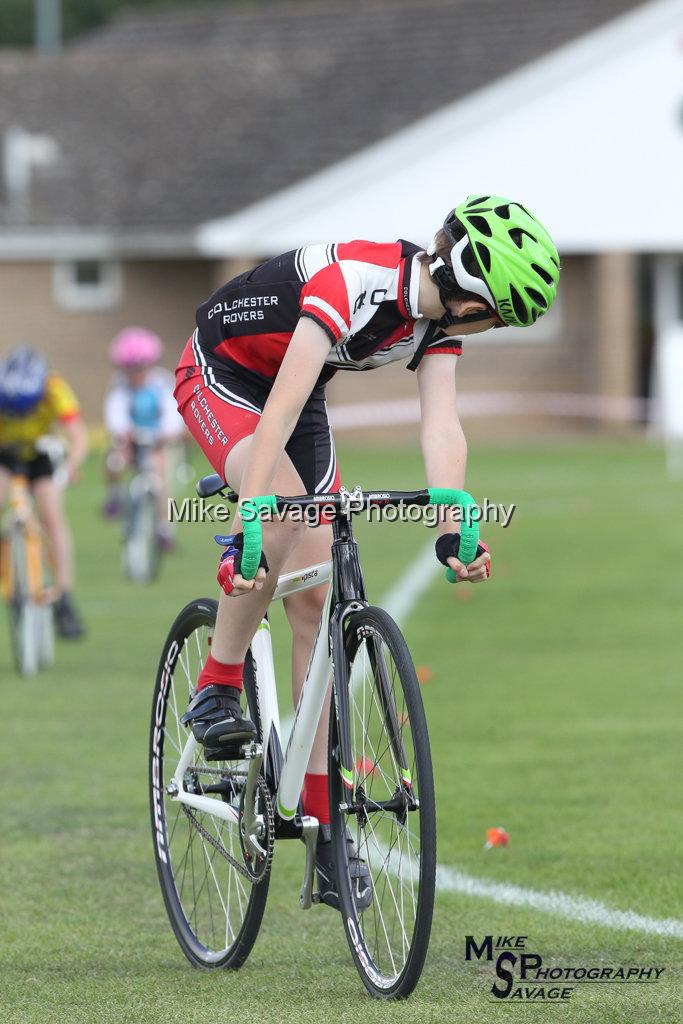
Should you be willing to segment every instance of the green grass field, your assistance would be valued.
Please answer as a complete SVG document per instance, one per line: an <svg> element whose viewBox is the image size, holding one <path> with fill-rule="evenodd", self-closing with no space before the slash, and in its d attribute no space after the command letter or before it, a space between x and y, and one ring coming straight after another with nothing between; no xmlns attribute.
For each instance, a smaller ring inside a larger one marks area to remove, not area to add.
<svg viewBox="0 0 683 1024"><path fill-rule="evenodd" d="M79 598L90 629L85 643L59 646L57 667L28 682L14 676L4 622L0 624L0 676L2 687L0 846L0 1006L6 1022L92 1022L293 1021L547 1021L644 1024L683 1021L682 941L636 931L617 930L475 896L438 893L429 959L420 985L408 1003L382 1005L368 999L354 971L338 916L329 908L297 909L304 850L299 843L278 844L263 930L248 962L239 974L195 972L185 961L168 926L156 878L147 807L147 731L156 660L168 625L181 605L194 596L212 593L216 552L210 525L180 528L178 553L163 566L160 581L146 589L124 582L119 567L118 533L95 514L101 499L98 466L92 461L84 482L68 495L79 555ZM683 918L681 871L681 748L683 637L683 485L666 481L660 452L639 443L588 440L545 447L473 450L468 486L476 496L519 506L509 530L487 529L494 554L494 577L487 586L452 588L437 578L404 627L416 664L432 671L422 690L429 717L437 787L439 862L479 878L543 891L556 890L654 918ZM666 968L658 985L578 985L570 1003L552 1006L500 1004L491 1000L492 967L464 959L464 935L524 934L549 966L657 965ZM421 525L361 525L357 529L371 599L380 599L429 538ZM345 483L379 487L419 487L424 481L416 452L341 449ZM288 706L287 639L281 616L275 617L284 707ZM484 852L485 829L502 823L511 834L510 848Z"/></svg>

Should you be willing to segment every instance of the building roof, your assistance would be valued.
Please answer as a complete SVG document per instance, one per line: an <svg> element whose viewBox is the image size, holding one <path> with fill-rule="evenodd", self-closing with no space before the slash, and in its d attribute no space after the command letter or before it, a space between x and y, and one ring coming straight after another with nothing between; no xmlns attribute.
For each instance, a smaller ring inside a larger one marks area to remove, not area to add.
<svg viewBox="0 0 683 1024"><path fill-rule="evenodd" d="M456 200L468 194L498 194L523 201L548 226L562 253L614 250L680 251L683 244L683 204L677 201L683 179L683 113L681 88L683 0L657 0L592 31L579 39L412 124L383 141L240 212L208 223L199 233L200 250L208 255L237 253L248 255L284 251L301 243L351 237L388 238L403 236L424 244Z"/></svg>
<svg viewBox="0 0 683 1024"><path fill-rule="evenodd" d="M246 6L231 4L128 14L55 57L9 52L0 57L0 132L12 126L54 138L59 148L59 159L33 171L29 204L14 207L0 192L0 222L7 238L31 247L30 239L47 228L70 230L73 238L96 229L115 246L117 237L169 250L190 246L191 227L215 217L232 213L361 150L635 6L634 0L577 0L561 5L551 0L270 0Z"/></svg>

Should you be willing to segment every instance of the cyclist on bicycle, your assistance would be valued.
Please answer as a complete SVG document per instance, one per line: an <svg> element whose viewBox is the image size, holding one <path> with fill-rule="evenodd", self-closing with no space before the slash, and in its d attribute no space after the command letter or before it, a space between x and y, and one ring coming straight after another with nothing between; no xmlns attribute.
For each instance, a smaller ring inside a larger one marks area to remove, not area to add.
<svg viewBox="0 0 683 1024"><path fill-rule="evenodd" d="M245 499L264 494L328 493L339 489L339 476L325 402L324 386L337 370L365 371L398 359L412 358L410 369L416 367L421 410L421 443L428 486L462 489L465 475L466 441L457 415L455 371L464 336L491 328L532 325L554 302L559 276L559 257L545 228L522 205L497 196L470 196L450 213L427 251L405 240L387 244L362 241L307 246L271 259L229 281L197 309L197 329L187 343L176 372L176 399L186 424L214 468ZM244 656L281 573L330 559L331 528L276 521L264 524L264 554L255 581L240 576L241 533L236 534L221 558L218 577L223 590L212 647L184 719L211 758L218 755L222 745L252 737L255 729L239 710ZM337 906L331 853L326 765L326 715L322 714L302 792L304 810L321 822L316 867L324 901ZM294 702L298 698L324 602L325 586L291 595L284 602L293 635L292 672ZM489 575L489 555L483 545L467 568L457 560L459 534L446 522L439 529L436 556L463 580L478 583ZM352 853L357 899L371 900L369 873L363 861Z"/></svg>
<svg viewBox="0 0 683 1024"><path fill-rule="evenodd" d="M5 504L11 474L24 473L29 482L39 516L46 533L52 558L57 596L54 606L55 623L59 635L66 638L79 638L85 631L72 597L74 574L72 540L64 512L62 490L54 479L54 466L48 454L40 450L40 439L58 427L65 436L68 444L66 466L68 483L78 481L80 467L87 453L88 444L86 427L81 418L79 404L72 390L61 376L49 372L47 362L41 354L27 347L19 347L12 351L0 366L0 508Z"/></svg>
<svg viewBox="0 0 683 1024"><path fill-rule="evenodd" d="M185 431L173 398L173 375L158 365L164 348L161 340L155 333L140 327L128 327L115 336L109 350L111 361L119 371L106 394L104 404L104 422L110 437L110 445L105 460L105 470L108 483L108 492L103 511L108 518L118 517L122 507L121 477L124 471L135 463L136 443L144 438L152 442L151 462L154 472L160 482L158 531L161 547L167 549L173 543L167 513L168 445L180 439Z"/></svg>

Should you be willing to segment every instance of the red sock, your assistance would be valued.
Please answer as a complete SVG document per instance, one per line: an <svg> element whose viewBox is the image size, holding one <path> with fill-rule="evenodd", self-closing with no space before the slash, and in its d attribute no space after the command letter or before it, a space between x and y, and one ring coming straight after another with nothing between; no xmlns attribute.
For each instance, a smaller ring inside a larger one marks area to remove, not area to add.
<svg viewBox="0 0 683 1024"><path fill-rule="evenodd" d="M311 773L306 772L302 794L305 814L317 818L320 824L330 824L328 786L328 775Z"/></svg>
<svg viewBox="0 0 683 1024"><path fill-rule="evenodd" d="M217 661L210 652L198 678L198 691L210 685L220 685L231 686L241 690L243 685L242 680L244 662L230 664Z"/></svg>

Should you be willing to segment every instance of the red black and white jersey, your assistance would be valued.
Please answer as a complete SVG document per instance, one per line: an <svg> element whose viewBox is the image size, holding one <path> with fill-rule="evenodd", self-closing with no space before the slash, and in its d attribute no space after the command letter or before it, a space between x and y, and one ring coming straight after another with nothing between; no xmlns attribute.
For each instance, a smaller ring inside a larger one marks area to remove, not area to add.
<svg viewBox="0 0 683 1024"><path fill-rule="evenodd" d="M417 317L421 247L402 240L389 244L359 241L308 246L280 255L229 281L198 308L196 341L208 363L229 363L269 380L275 378L298 321L303 316L313 319L329 335L331 346L319 383L324 383L338 370L368 370L394 360L411 358L429 321ZM460 354L462 341L438 332L424 354L443 352Z"/></svg>

